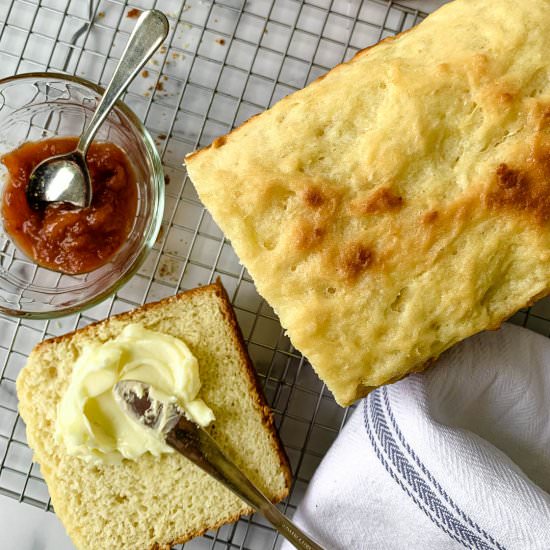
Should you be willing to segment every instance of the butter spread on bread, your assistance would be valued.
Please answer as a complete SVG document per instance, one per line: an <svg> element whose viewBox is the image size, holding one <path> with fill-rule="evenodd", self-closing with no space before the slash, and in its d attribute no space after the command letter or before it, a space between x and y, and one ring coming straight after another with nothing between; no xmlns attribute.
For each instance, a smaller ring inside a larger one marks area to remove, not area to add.
<svg viewBox="0 0 550 550"><path fill-rule="evenodd" d="M308 358L341 405L348 405L375 387L424 368L453 344L481 330L497 328L508 316L550 292L550 1L457 0L442 7L414 29L364 51L229 134L185 158L188 171L200 197L228 238L263 296L276 311L294 346Z"/></svg>
<svg viewBox="0 0 550 550"><path fill-rule="evenodd" d="M82 351L74 365L70 383L58 406L56 425L56 436L65 446L67 452L89 462L117 463L124 459L136 459L147 451L155 456L175 451L150 430L146 430L127 416L117 403L113 389L119 380L136 380L150 384L156 390L167 396L176 398L179 405L198 424L204 427L214 420L213 412L198 395L200 388L199 364L183 340L172 336L147 329L141 324L133 323L126 326L118 336L103 343L89 343Z"/></svg>

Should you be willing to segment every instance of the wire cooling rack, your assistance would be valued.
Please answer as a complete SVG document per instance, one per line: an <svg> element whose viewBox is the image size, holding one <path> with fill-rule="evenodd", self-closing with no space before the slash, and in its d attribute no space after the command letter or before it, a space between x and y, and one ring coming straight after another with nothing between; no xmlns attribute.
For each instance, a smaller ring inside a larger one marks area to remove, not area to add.
<svg viewBox="0 0 550 550"><path fill-rule="evenodd" d="M413 7L418 2L374 0L138 0L0 0L0 77L31 71L66 71L106 85L133 26L135 11L154 7L168 14L171 28L168 40L129 89L124 100L148 126L162 155L166 176L166 202L162 230L156 244L139 273L114 296L86 312L51 321L33 321L0 317L0 493L47 510L51 509L47 488L26 444L24 426L17 413L15 379L33 346L47 337L59 335L136 306L221 278L230 296L288 454L295 480L290 497L281 506L292 515L317 465L344 424L350 411L338 407L307 362L292 348L271 308L259 296L248 273L241 267L231 247L199 201L181 163L186 153L206 144L289 93L299 89L362 48L417 24L426 14ZM187 543L185 548L215 548L266 549L278 547L280 540L260 516L252 516ZM550 300L514 315L513 321L550 335Z"/></svg>

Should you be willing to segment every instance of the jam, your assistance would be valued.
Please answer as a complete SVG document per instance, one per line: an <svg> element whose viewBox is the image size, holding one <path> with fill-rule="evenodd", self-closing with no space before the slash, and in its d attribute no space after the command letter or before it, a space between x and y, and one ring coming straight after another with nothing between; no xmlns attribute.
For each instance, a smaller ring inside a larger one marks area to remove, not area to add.
<svg viewBox="0 0 550 550"><path fill-rule="evenodd" d="M76 208L63 204L48 205L45 209L36 211L29 206L26 196L26 189L30 175L35 166L48 157L69 152L75 149L78 138L54 138L37 142L28 142L0 158L8 172L1 208L5 229L18 247L38 264L53 270L69 274L77 274L89 272L103 265L113 256L126 240L134 223L137 206L137 187L135 174L125 153L113 143L92 143L86 158L92 182L92 205L86 208Z"/></svg>

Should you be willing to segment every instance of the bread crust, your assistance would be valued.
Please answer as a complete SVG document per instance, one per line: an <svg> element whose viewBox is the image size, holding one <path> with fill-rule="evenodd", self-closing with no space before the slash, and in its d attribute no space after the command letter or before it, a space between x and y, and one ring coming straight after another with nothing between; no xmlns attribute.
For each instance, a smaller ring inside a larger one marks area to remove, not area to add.
<svg viewBox="0 0 550 550"><path fill-rule="evenodd" d="M264 393L262 389L254 367L247 350L243 335L226 291L218 277L215 284L216 292L221 300L221 305L224 316L232 328L232 335L242 360L247 368L250 392L255 396L256 403L262 414L262 422L267 429L273 434L277 433L271 409L265 400ZM292 474L287 454L278 436L274 442L279 456L280 466L285 475L287 486L290 487L292 480ZM279 499L282 500L286 495Z"/></svg>

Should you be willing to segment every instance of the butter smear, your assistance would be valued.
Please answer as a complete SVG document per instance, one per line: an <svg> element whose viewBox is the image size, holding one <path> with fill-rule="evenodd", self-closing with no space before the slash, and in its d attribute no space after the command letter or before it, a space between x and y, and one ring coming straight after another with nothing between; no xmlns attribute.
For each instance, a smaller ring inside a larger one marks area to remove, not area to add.
<svg viewBox="0 0 550 550"><path fill-rule="evenodd" d="M57 440L63 442L69 454L77 456L90 463L119 463L123 458L136 459L147 452L157 456L174 451L157 434L133 421L124 413L115 400L114 387L119 380L137 380L150 385L156 390L176 399L178 404L192 420L203 427L214 420L213 412L198 395L200 388L199 366L197 360L183 341L172 336L147 329L139 324L132 324L125 327L117 337L101 344L90 345L83 349L74 366L70 383L58 407L55 434Z"/></svg>

